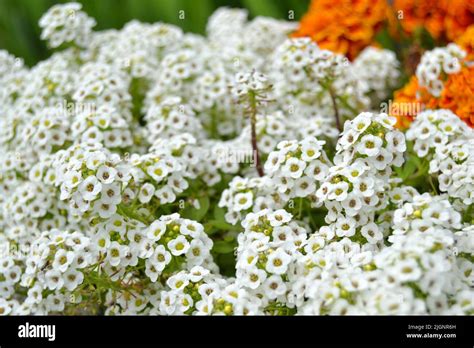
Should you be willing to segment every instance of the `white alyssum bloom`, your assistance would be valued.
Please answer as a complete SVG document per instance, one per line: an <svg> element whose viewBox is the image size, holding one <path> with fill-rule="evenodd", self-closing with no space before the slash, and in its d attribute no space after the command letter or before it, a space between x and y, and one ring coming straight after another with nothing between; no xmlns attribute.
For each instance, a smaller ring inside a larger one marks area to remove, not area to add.
<svg viewBox="0 0 474 348"><path fill-rule="evenodd" d="M320 133L330 137L336 137L331 98L327 85L329 81L336 93L347 101L347 105L339 104L340 113L344 116L354 116L349 108L365 109L369 106L370 100L368 96L370 92L369 85L365 79L359 78L353 65L343 56L320 48L309 38L292 38L284 41L276 48L270 58L271 72L268 76L274 81L275 97L283 110L289 113L303 124L307 124L309 117L324 126Z"/></svg>
<svg viewBox="0 0 474 348"><path fill-rule="evenodd" d="M387 98L392 88L396 87L400 74L399 70L400 64L397 59L395 53L386 49L381 49L374 47L367 47L355 58L353 65L355 74L359 76L362 80L366 81L371 91L374 95L375 102L379 102Z"/></svg>
<svg viewBox="0 0 474 348"><path fill-rule="evenodd" d="M300 141L283 141L278 144L276 150L271 152L265 164L265 170L274 183L278 185L282 191L288 198L299 197L309 197L314 196L318 184L325 176L328 172L331 165L330 161L323 148L325 141L320 141L313 137L307 137Z"/></svg>
<svg viewBox="0 0 474 348"><path fill-rule="evenodd" d="M88 16L85 12L81 11L82 5L78 3L71 2L66 4L56 5L50 8L42 17L39 22L39 26L43 29L40 37L44 40L48 40L49 45L54 49L64 43L74 43L79 46L86 46L93 27L96 23L94 19Z"/></svg>
<svg viewBox="0 0 474 348"><path fill-rule="evenodd" d="M392 52L368 47L352 62L343 56L321 48L309 38L288 38L296 23L264 17L249 18L246 9L219 8L209 19L205 36L184 32L179 27L164 23L143 23L133 20L119 29L92 31L95 21L83 12L80 3L55 5L40 19L41 36L54 51L50 57L29 68L22 60L0 49L0 262L0 315L236 315L398 315L402 314L469 315L474 314L474 230L472 224L472 205L474 201L474 131L450 110L425 110L416 117L405 134L395 128L395 118L367 111L389 97L399 75L397 60ZM464 51L454 44L425 53L416 71L419 83L437 97L447 76L469 65ZM251 108L261 162L265 164L264 176L256 177L251 129L245 116ZM336 128L334 102L342 120L346 120L342 133Z"/></svg>
<svg viewBox="0 0 474 348"><path fill-rule="evenodd" d="M236 175L229 184L228 188L224 190L218 203L219 207L224 207L227 211L224 218L230 223L234 224L243 219L248 212L257 212L265 208L274 209L282 208L286 199L285 195L275 193L273 189L272 182L268 177L256 178L243 178Z"/></svg>
<svg viewBox="0 0 474 348"><path fill-rule="evenodd" d="M416 70L416 75L420 85L427 88L432 95L436 97L440 96L444 86L442 79L442 75L450 74L454 74L460 71L464 63L463 61L467 54L463 49L454 43L450 43L448 46L441 48L439 47L424 53Z"/></svg>
<svg viewBox="0 0 474 348"><path fill-rule="evenodd" d="M306 240L307 231L292 219L292 215L282 209L274 211L268 209L264 209L256 213L249 213L242 222L245 231L238 238L239 245L237 249L236 282L243 286L255 290L262 289L267 286L266 279L273 276L273 282L279 283L274 277L279 277L281 282L286 284L286 277L289 271L291 263L295 261L300 253L300 248ZM280 302L285 305L288 303L284 296L279 296L278 299L270 298L268 300Z"/></svg>
<svg viewBox="0 0 474 348"><path fill-rule="evenodd" d="M414 149L419 156L429 161L429 174L438 176L439 188L442 192L447 192L450 197L460 199L464 205L468 205L472 204L474 198L472 191L474 181L472 176L474 165L474 131L468 126L458 117L450 111L441 109L442 110L427 110L419 114L407 132L407 139L414 141Z"/></svg>
<svg viewBox="0 0 474 348"><path fill-rule="evenodd" d="M203 226L191 220L181 218L177 213L171 215L163 216L159 219L154 221L150 226L145 229L144 235L151 240L152 256L146 259L146 273L154 283L163 272L171 263L180 267L193 266L200 266L204 261L210 257L210 250L212 247L212 242L205 233Z"/></svg>

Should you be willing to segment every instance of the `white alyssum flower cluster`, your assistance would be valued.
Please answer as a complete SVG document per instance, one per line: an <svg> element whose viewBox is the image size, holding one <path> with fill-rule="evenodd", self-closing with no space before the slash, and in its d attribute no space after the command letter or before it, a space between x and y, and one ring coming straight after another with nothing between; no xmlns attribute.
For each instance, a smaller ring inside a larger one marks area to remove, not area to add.
<svg viewBox="0 0 474 348"><path fill-rule="evenodd" d="M470 128L455 115L450 110L428 110L419 114L416 119L411 125L407 133L407 139L414 141L414 148L420 158L426 158L429 162L429 173L437 177L439 184L439 189L443 192L447 192L450 197L460 199L462 203L468 206L474 202L474 176L473 172L474 168L474 131Z"/></svg>
<svg viewBox="0 0 474 348"><path fill-rule="evenodd" d="M50 47L55 48L67 43L72 43L84 48L87 44L92 30L96 23L94 19L88 16L85 12L81 11L82 5L78 3L71 2L63 5L55 5L40 19L39 24L42 29L41 37L43 40L47 40Z"/></svg>
<svg viewBox="0 0 474 348"><path fill-rule="evenodd" d="M209 262L210 252L212 245L212 241L205 233L202 225L194 221L182 218L177 214L173 214L168 216L161 216L159 220L156 220L145 230L147 238L153 242L154 250L149 259L147 259L145 272L150 279L155 282L158 276L168 267L172 266L176 268L184 266L188 268L199 265L204 264L205 261Z"/></svg>
<svg viewBox="0 0 474 348"><path fill-rule="evenodd" d="M372 47L367 47L358 55L354 61L354 65L355 73L364 81L366 81L370 89L374 94L372 97L374 106L388 97L390 90L396 87L400 73L399 69L400 65L396 57L395 53L389 50Z"/></svg>
<svg viewBox="0 0 474 348"><path fill-rule="evenodd" d="M355 72L355 66L343 56L327 50L322 50L312 41L308 38L298 38L287 40L275 50L272 56L271 65L274 69L268 73L275 82L275 97L279 100L284 101L284 110L294 117L301 118L301 122L307 122L307 118L313 117L312 122L318 122L322 116L324 124L334 124L331 94L335 94L337 104L342 115L353 115L353 109L367 109L370 102L369 96L370 92L368 82L359 78ZM323 128L323 134L330 137L338 136ZM344 103L340 100L344 99Z"/></svg>
<svg viewBox="0 0 474 348"><path fill-rule="evenodd" d="M440 48L436 48L423 54L420 62L416 70L416 76L419 82L420 86L426 87L431 94L436 97L439 97L443 89L444 85L442 76L446 74L454 74L460 71L463 64L463 60L467 54L463 49L454 43L450 43L446 47Z"/></svg>
<svg viewBox="0 0 474 348"><path fill-rule="evenodd" d="M474 230L472 226L474 144L472 130L448 110L427 110L419 115L405 135L394 128L394 120L385 114L366 113L375 99L385 99L398 76L398 63L390 52L368 47L353 63L340 55L321 49L308 38L288 38L296 23L261 17L248 20L246 10L219 8L208 20L206 36L191 34L169 24L132 21L119 30L92 31L95 23L75 2L53 6L41 19L42 36L56 52L30 69L20 59L0 50L0 315L92 314L121 315L469 314L474 314ZM442 73L454 72L458 65L448 57L462 58L462 52L451 45L446 49L426 54L420 70L426 86L436 87ZM432 193L409 185L419 175L433 183ZM413 156L427 171L409 175ZM340 133L335 113L340 115Z"/></svg>
<svg viewBox="0 0 474 348"><path fill-rule="evenodd" d="M276 186L279 192L289 198L300 197L315 197L316 192L319 187L318 182L320 182L327 176L331 163L323 148L325 141L320 141L313 137L307 137L300 141L293 140L280 142L277 146L277 149L270 154L265 164L265 169L268 175Z"/></svg>
<svg viewBox="0 0 474 348"><path fill-rule="evenodd" d="M286 195L275 192L272 180L266 176L261 178L244 178L235 176L223 192L218 205L227 209L225 217L227 222L234 224L243 219L247 213L260 211L264 209L275 209L283 207L288 199Z"/></svg>
<svg viewBox="0 0 474 348"><path fill-rule="evenodd" d="M334 159L335 165L330 168L316 194L317 198L324 203L328 210L326 222L331 223L328 227L336 237L347 237L360 236L372 245L382 241L383 237L374 222L375 212L382 209L389 203L386 195L390 188L389 178L392 172L392 166L401 166L404 160L403 155L406 149L405 138L403 134L394 128L395 120L385 114L360 113L354 120L345 123L344 131L337 145L337 152Z"/></svg>
<svg viewBox="0 0 474 348"><path fill-rule="evenodd" d="M244 286L262 294L263 305L266 306L271 301L287 304L287 299L285 295L288 289L288 274L290 270L290 265L299 257L299 247L305 243L307 236L307 230L292 219L292 215L283 209L273 211L264 209L256 213L249 213L243 221L244 232L240 234L238 240L236 272L236 282Z"/></svg>
<svg viewBox="0 0 474 348"><path fill-rule="evenodd" d="M215 306L214 302L218 300L222 292L229 282L221 276L213 274L207 269L200 266L196 266L187 271L182 271L177 273L169 278L166 283L170 290L161 292L161 299L154 310L157 314L166 315L181 315L185 314L200 315L208 315L216 311L219 306ZM229 306L226 311L230 313Z"/></svg>
<svg viewBox="0 0 474 348"><path fill-rule="evenodd" d="M99 250L93 247L89 238L79 232L72 232L53 229L42 233L32 246L32 252L26 260L26 268L21 278L21 284L26 284L29 288L27 297L17 310L26 314L33 312L37 314L53 312L63 312L67 304L74 303L76 299L71 295L84 282L84 278L89 276L88 272L100 259ZM42 297L49 292L48 296Z"/></svg>
<svg viewBox="0 0 474 348"><path fill-rule="evenodd" d="M459 138L467 138L472 136L472 131L462 120L449 110L443 109L438 110L427 110L420 113L410 126L406 134L406 139L414 142L414 150L419 157L425 157L429 155L430 160L437 148L442 148L447 144Z"/></svg>
<svg viewBox="0 0 474 348"><path fill-rule="evenodd" d="M295 129L295 126L291 124L291 120L285 117L282 111L277 111L273 113L264 115L257 115L257 121L255 126L256 130L256 137L259 147L259 152L263 159L266 159L271 152L275 149L279 142L292 138L302 138L298 136L299 129ZM241 135L236 140L236 144L242 152L247 151L250 155L252 150L251 143L251 134L250 125L248 125L243 128Z"/></svg>
<svg viewBox="0 0 474 348"><path fill-rule="evenodd" d="M295 271L296 278L291 295L292 301L297 304L299 314L405 314L409 313L456 314L469 313L474 305L472 288L472 264L466 256L472 254L471 234L467 231L459 231L461 216L444 197L424 194L415 196L412 203L407 203L394 212L393 227L393 234L389 237L387 246L366 244L361 245L346 237L336 241L331 240L333 234L322 228L309 237L301 258L297 261ZM461 240L466 243L466 254L460 253L456 246Z"/></svg>

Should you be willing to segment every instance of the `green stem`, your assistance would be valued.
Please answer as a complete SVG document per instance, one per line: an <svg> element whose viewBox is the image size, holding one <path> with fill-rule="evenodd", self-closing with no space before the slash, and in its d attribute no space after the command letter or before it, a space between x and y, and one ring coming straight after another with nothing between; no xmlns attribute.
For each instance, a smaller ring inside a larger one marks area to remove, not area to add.
<svg viewBox="0 0 474 348"><path fill-rule="evenodd" d="M434 184L433 179L431 175L428 175L428 180L430 185L433 190L433 194L436 195L438 195L438 191L435 185Z"/></svg>
<svg viewBox="0 0 474 348"><path fill-rule="evenodd" d="M250 112L251 134L251 143L257 171L260 177L264 176L264 173L260 158L257 141L256 131L257 113L257 102L256 97L254 93L250 93L249 97L250 103Z"/></svg>
<svg viewBox="0 0 474 348"><path fill-rule="evenodd" d="M218 138L217 129L216 109L215 106L213 106L210 113L211 119L211 138L216 139L214 138Z"/></svg>
<svg viewBox="0 0 474 348"><path fill-rule="evenodd" d="M299 204L298 219L300 219L301 218L303 205L303 198L300 198L299 200Z"/></svg>
<svg viewBox="0 0 474 348"><path fill-rule="evenodd" d="M331 85L328 85L328 91L331 98L332 103L334 111L335 120L336 122L336 126L339 132L341 133L343 129L342 128L341 120L340 119L339 110L338 108L336 99L337 99L336 93L334 91Z"/></svg>
<svg viewBox="0 0 474 348"><path fill-rule="evenodd" d="M139 221L147 225L149 224L149 221L144 217L139 214L128 207L125 206L121 204L120 203L117 207L117 213L125 217L131 218Z"/></svg>
<svg viewBox="0 0 474 348"><path fill-rule="evenodd" d="M359 113L358 110L353 107L347 102L346 98L342 97L340 97L336 96L337 100L338 100L342 103L345 108L349 110L355 115Z"/></svg>

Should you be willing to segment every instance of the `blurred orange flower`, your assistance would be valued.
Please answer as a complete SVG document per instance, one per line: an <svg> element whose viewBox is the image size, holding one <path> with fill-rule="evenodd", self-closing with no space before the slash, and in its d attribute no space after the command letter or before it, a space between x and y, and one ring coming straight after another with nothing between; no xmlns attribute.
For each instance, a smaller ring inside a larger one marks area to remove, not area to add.
<svg viewBox="0 0 474 348"><path fill-rule="evenodd" d="M394 94L394 100L390 105L389 114L397 118L397 127L403 129L407 128L418 113L425 109L433 109L442 108L451 110L470 126L474 128L474 67L469 67L465 66L458 74L449 74L440 97L436 98L429 94L423 87L419 86L416 76L413 76L408 83Z"/></svg>
<svg viewBox="0 0 474 348"><path fill-rule="evenodd" d="M417 28L424 27L436 39L442 39L452 41L458 38L466 29L469 25L474 24L474 0L394 0L393 8L397 13L400 23L405 32L412 34Z"/></svg>
<svg viewBox="0 0 474 348"><path fill-rule="evenodd" d="M386 0L312 0L309 10L301 20L299 28L293 35L295 37L311 37L321 48L344 54L351 60L355 58L359 52L371 43L377 31L387 17L389 10Z"/></svg>
<svg viewBox="0 0 474 348"><path fill-rule="evenodd" d="M468 60L474 60L474 25L471 25L458 39L456 42L459 46L463 48L468 54L466 58Z"/></svg>
<svg viewBox="0 0 474 348"><path fill-rule="evenodd" d="M407 128L419 112L426 108L435 106L434 99L431 98L427 90L419 85L416 76L412 76L409 82L403 87L394 93L394 99L389 108L389 114L397 118L397 127L403 129Z"/></svg>
<svg viewBox="0 0 474 348"><path fill-rule="evenodd" d="M439 108L445 108L451 110L470 126L474 128L474 67L464 67L459 73L450 75L446 83L438 103Z"/></svg>

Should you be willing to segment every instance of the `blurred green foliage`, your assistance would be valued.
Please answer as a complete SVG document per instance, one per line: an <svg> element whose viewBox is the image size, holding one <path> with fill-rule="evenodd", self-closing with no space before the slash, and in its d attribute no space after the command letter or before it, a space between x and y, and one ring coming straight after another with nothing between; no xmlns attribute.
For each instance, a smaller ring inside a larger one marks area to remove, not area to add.
<svg viewBox="0 0 474 348"><path fill-rule="evenodd" d="M251 17L261 15L287 19L290 11L294 11L295 20L299 19L308 7L309 0L76 0L83 4L83 9L97 21L96 30L115 28L120 28L127 22L133 19L148 22L162 21L180 26L184 30L204 34L207 19L216 8L223 6L248 8ZM54 4L68 2L64 0L0 0L0 49L5 49L16 56L23 57L28 65L34 64L38 61L47 57L49 53L44 43L39 39L40 31L38 24L39 19L46 10ZM185 10L185 19L179 19L180 10Z"/></svg>

